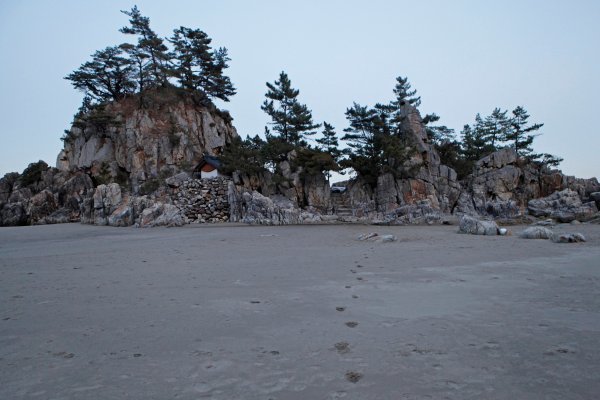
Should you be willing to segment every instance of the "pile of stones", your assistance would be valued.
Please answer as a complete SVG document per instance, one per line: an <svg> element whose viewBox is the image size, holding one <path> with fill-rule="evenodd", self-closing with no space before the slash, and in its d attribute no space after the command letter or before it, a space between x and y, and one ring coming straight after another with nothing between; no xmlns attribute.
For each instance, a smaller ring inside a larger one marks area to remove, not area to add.
<svg viewBox="0 0 600 400"><path fill-rule="evenodd" d="M189 223L216 223L229 221L230 209L227 194L229 179L221 177L208 179L190 179L182 182L175 188L173 188L173 203L183 212Z"/></svg>

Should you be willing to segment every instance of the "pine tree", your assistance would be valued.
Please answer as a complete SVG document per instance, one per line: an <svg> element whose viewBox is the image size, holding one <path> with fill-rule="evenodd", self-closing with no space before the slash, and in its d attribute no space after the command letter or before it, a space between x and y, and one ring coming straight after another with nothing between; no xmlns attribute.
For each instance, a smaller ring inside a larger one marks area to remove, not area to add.
<svg viewBox="0 0 600 400"><path fill-rule="evenodd" d="M281 139L288 143L298 146L306 146L305 138L314 135L316 130L320 125L313 122L312 117L312 112L304 105L298 102L297 98L299 94L299 90L292 88L290 80L285 72L281 72L279 79L272 84L266 83L268 90L264 97L268 97L260 108L272 118L271 126Z"/></svg>
<svg viewBox="0 0 600 400"><path fill-rule="evenodd" d="M342 167L352 168L374 189L377 184L377 180L380 175L391 172L395 177L402 173L403 163L408 159L411 149L397 133L394 120L390 114L390 107L378 105L370 109L355 103L345 113L350 126L344 130L347 134L341 139L347 142L348 148L345 152L349 157L341 162Z"/></svg>
<svg viewBox="0 0 600 400"><path fill-rule="evenodd" d="M91 60L81 65L80 68L65 77L65 79L69 80L75 88L81 90L95 101L101 103L120 99L129 94L134 92L135 88L135 84L132 79L132 69L130 61L123 56L122 50L118 47L108 47L103 50L98 51L94 53Z"/></svg>
<svg viewBox="0 0 600 400"><path fill-rule="evenodd" d="M137 56L139 60L147 61L148 65L149 77L148 84L165 86L168 82L169 60L168 49L164 44L163 39L158 36L150 27L150 21L148 17L142 16L136 5L129 11L120 11L129 17L130 26L121 28L119 32L137 36L138 40L135 51L139 52Z"/></svg>
<svg viewBox="0 0 600 400"><path fill-rule="evenodd" d="M507 110L503 111L499 108L495 108L490 115L485 118L480 128L484 131L484 135L489 144L492 151L496 151L499 147L499 143L505 140L511 129L511 122L507 116Z"/></svg>
<svg viewBox="0 0 600 400"><path fill-rule="evenodd" d="M229 97L235 95L235 89L229 78L223 72L228 66L229 59L227 49L221 47L213 52L210 46L212 41L207 34L200 30L181 27L174 30L173 36L167 40L173 45L173 65L172 74L176 77L182 87L191 90L202 90L209 98L218 98L224 101L229 101Z"/></svg>
<svg viewBox="0 0 600 400"><path fill-rule="evenodd" d="M420 96L416 96L417 90L411 90L411 85L408 81L408 78L399 76L396 79L397 82L393 91L396 97L395 101L393 102L396 107L400 107L405 102L415 107L419 107L421 103L421 99Z"/></svg>
<svg viewBox="0 0 600 400"><path fill-rule="evenodd" d="M324 122L323 125L322 137L314 140L319 144L319 149L321 152L329 155L332 162L330 164L333 166L331 170L340 170L338 164L342 153L339 148L339 144L337 134L334 127L326 122ZM331 175L329 172L330 170L327 170L326 173L328 180ZM320 156L320 160L325 160L325 156Z"/></svg>
<svg viewBox="0 0 600 400"><path fill-rule="evenodd" d="M463 153L466 160L474 164L478 160L494 151L486 137L486 132L483 128L483 121L479 113L476 116L476 121L473 128L468 124L463 127L463 129L461 133L463 145Z"/></svg>
<svg viewBox="0 0 600 400"><path fill-rule="evenodd" d="M263 155L263 149L266 143L258 136L252 137L247 137L244 141L239 137L235 137L229 145L225 147L220 157L222 164L221 171L226 174L231 174L235 172L239 172L251 175L257 175L265 171L265 161Z"/></svg>
<svg viewBox="0 0 600 400"><path fill-rule="evenodd" d="M541 155L534 155L532 145L534 138L540 134L536 132L545 124L533 124L528 126L529 115L523 107L519 106L512 111L512 116L509 121L511 128L504 137L505 141L510 142L512 147L514 147L519 157L532 159L539 158Z"/></svg>
<svg viewBox="0 0 600 400"><path fill-rule="evenodd" d="M324 121L323 126L322 137L314 140L319 144L320 149L331 154L337 158L340 154L338 138L334 127L330 124Z"/></svg>
<svg viewBox="0 0 600 400"><path fill-rule="evenodd" d="M212 61L204 71L204 75L207 83L203 87L204 90L209 97L214 98L218 98L224 101L229 101L229 98L237 93L229 77L228 77L222 72L229 67L228 63L230 59L226 48L220 47L212 53Z"/></svg>

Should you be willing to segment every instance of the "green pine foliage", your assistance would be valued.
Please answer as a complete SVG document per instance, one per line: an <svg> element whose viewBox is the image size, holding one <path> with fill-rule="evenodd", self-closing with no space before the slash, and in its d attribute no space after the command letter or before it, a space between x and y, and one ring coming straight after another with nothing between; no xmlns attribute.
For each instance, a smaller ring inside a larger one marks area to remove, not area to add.
<svg viewBox="0 0 600 400"><path fill-rule="evenodd" d="M164 44L164 40L157 35L151 28L149 18L142 15L136 5L129 11L120 11L124 14L131 18L129 20L130 25L120 29L120 33L136 36L137 40L136 50L141 58L146 61L141 68L147 69L149 78L148 81L151 85L166 85L168 80L169 62L168 47Z"/></svg>
<svg viewBox="0 0 600 400"><path fill-rule="evenodd" d="M134 92L135 88L135 84L132 79L133 75L133 67L130 61L125 57L122 49L118 47L108 47L103 50L95 52L92 56L92 60L84 63L75 71L65 77L65 79L70 80L74 87L84 92L87 98L95 101L101 103L120 99Z"/></svg>
<svg viewBox="0 0 600 400"><path fill-rule="evenodd" d="M347 142L348 147L344 154L348 157L340 162L341 166L345 168L351 168L372 188L376 187L378 177L383 174L390 173L397 177L401 176L404 162L408 159L412 151L411 147L399 133L399 127L393 116L393 106L379 104L372 108L355 103L352 107L347 109L346 116L350 126L344 130L347 134L341 139Z"/></svg>
<svg viewBox="0 0 600 400"><path fill-rule="evenodd" d="M129 25L121 28L120 32L134 37L136 41L106 48L93 54L92 60L85 63L66 77L76 89L81 90L93 105L108 103L136 93L140 94L140 104L144 106L143 95L148 89L160 87L178 86L194 94L195 98L227 100L236 93L230 78L225 75L230 59L226 48L211 49L211 39L202 30L183 27L174 30L172 36L166 40L157 35L151 27L149 18L142 15L136 5L130 11L122 11L129 19ZM211 104L209 99L203 104ZM171 50L166 44L171 44Z"/></svg>
<svg viewBox="0 0 600 400"><path fill-rule="evenodd" d="M306 146L306 139L316 133L315 129L321 126L313 122L312 113L306 106L298 101L299 90L292 87L291 82L288 76L285 72L281 72L279 79L272 83L266 83L268 90L265 95L266 99L261 107L262 110L268 114L272 121L270 124L273 130L282 140L295 146Z"/></svg>
<svg viewBox="0 0 600 400"><path fill-rule="evenodd" d="M510 124L510 129L507 129L503 137L504 141L508 142L510 146L514 147L520 157L535 159L545 156L533 154L532 144L535 137L540 134L536 132L545 124L534 124L528 125L529 115L523 107L519 106L512 111L512 116L509 122ZM554 164L555 160L551 162Z"/></svg>
<svg viewBox="0 0 600 400"><path fill-rule="evenodd" d="M220 172L230 175L236 172L254 176L266 171L264 149L266 142L258 136L253 137L247 137L244 141L239 137L234 138L232 142L224 148L220 158L222 165Z"/></svg>

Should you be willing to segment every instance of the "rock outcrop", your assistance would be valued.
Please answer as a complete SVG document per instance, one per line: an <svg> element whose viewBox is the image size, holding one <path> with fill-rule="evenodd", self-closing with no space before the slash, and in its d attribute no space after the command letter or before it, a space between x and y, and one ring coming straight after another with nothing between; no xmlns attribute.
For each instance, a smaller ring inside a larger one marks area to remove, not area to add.
<svg viewBox="0 0 600 400"><path fill-rule="evenodd" d="M23 174L11 173L0 179L0 226L8 226L61 223L80 221L80 205L84 197L93 190L93 183L89 176L80 171L65 173L49 167L44 162L32 163L28 168L30 172L35 167L35 174Z"/></svg>
<svg viewBox="0 0 600 400"><path fill-rule="evenodd" d="M496 218L514 218L526 214L531 200L550 195L555 192L570 189L574 201L575 197L589 201L591 195L595 190L600 189L600 185L596 179L579 179L564 175L558 171L550 169L538 163L530 162L525 162L519 159L516 152L513 148L505 148L489 155L478 161L475 165L473 173L464 182L465 190L457 208L458 211L492 216ZM537 217L548 215L541 212L533 212L529 209L530 214Z"/></svg>
<svg viewBox="0 0 600 400"><path fill-rule="evenodd" d="M64 139L65 145L57 160L57 168L50 168L44 162L33 163L21 174L8 174L0 180L0 225L18 225L75 222L115 226L150 226L229 221L273 225L332 222L365 222L394 225L444 223L450 214L494 218L503 223L522 223L527 219L550 218L559 222L582 221L600 221L600 185L596 179L578 179L518 157L514 149L502 149L478 161L469 176L460 181L452 168L442 164L436 148L430 141L418 110L407 103L400 106L400 129L412 151L394 173L383 173L370 186L359 177L349 182L343 196L331 196L329 184L323 173L307 174L295 161L297 156L295 149L272 171L265 171L253 176L233 172L232 178L201 181L192 179L194 169L205 154L216 154L238 137L229 114L172 87L146 91L143 98L132 96L79 116ZM464 219L462 226L469 232L491 232L496 228L486 221Z"/></svg>
<svg viewBox="0 0 600 400"><path fill-rule="evenodd" d="M193 98L174 89L161 89L144 95L144 106L140 107L140 100L137 95L108 105L102 110L94 112L77 120L64 140L65 144L57 159L57 166L62 171L70 171L76 169L86 170L97 181L119 181L123 185L131 185L132 192L136 194L143 184L151 180L173 175L183 170L192 170L205 153L216 154L235 137L237 133L228 114L208 105L198 105Z"/></svg>
<svg viewBox="0 0 600 400"><path fill-rule="evenodd" d="M528 210L530 214L536 217L549 218L555 219L559 222L567 223L575 220L582 221L586 221L593 218L598 211L595 201L583 203L579 194L575 191L571 189L566 189L562 191L553 193L552 195L542 198L530 200L528 204Z"/></svg>

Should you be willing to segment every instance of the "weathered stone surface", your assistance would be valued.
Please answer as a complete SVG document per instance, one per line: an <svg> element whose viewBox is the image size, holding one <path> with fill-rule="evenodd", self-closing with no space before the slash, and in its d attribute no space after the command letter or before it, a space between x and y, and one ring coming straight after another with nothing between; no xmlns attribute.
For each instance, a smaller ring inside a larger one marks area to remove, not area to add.
<svg viewBox="0 0 600 400"><path fill-rule="evenodd" d="M46 189L30 198L28 205L27 213L29 217L34 223L38 223L51 214L58 208L57 203L52 192Z"/></svg>
<svg viewBox="0 0 600 400"><path fill-rule="evenodd" d="M441 224L443 215L438 208L433 207L430 200L422 200L414 204L407 204L399 207L392 212L385 215L384 219L385 223L396 225L408 225L425 224L429 225L434 224Z"/></svg>
<svg viewBox="0 0 600 400"><path fill-rule="evenodd" d="M542 226L532 226L525 229L520 235L521 238L528 239L551 239L554 237L554 233L552 230Z"/></svg>
<svg viewBox="0 0 600 400"><path fill-rule="evenodd" d="M499 226L493 221L485 221L466 215L461 217L459 224L459 232L464 233L478 235L498 235Z"/></svg>
<svg viewBox="0 0 600 400"><path fill-rule="evenodd" d="M165 182L169 187L174 188L178 188L186 181L190 180L191 178L190 174L186 172L182 172L178 174L177 174L166 179Z"/></svg>
<svg viewBox="0 0 600 400"><path fill-rule="evenodd" d="M570 222L576 219L581 221L585 221L592 218L598 211L594 202L582 203L580 196L576 191L570 189L569 188L546 197L529 201L528 210L530 214L539 217L549 217L561 222Z"/></svg>
<svg viewBox="0 0 600 400"><path fill-rule="evenodd" d="M185 216L188 223L210 223L227 222L230 218L230 203L228 198L229 186L231 180L223 177L218 177L220 178L179 180L177 186L172 187L169 193L172 203L176 205L182 212Z"/></svg>
<svg viewBox="0 0 600 400"><path fill-rule="evenodd" d="M302 222L301 216L302 212L292 201L282 196L275 196L272 198L266 197L255 191L242 193L240 204L241 209L240 222L251 224L270 225L278 225L297 224Z"/></svg>
<svg viewBox="0 0 600 400"><path fill-rule="evenodd" d="M366 241L383 243L387 243L397 241L397 237L396 236L391 234L381 235L379 233L375 232L369 232L371 233L362 234L357 237L357 240L362 241Z"/></svg>
<svg viewBox="0 0 600 400"><path fill-rule="evenodd" d="M138 225L140 227L153 227L162 226L173 227L185 225L184 217L178 207L170 204L157 203L152 206L144 209L141 214Z"/></svg>
<svg viewBox="0 0 600 400"><path fill-rule="evenodd" d="M586 242L586 239L584 235L580 233L567 233L559 235L558 235L554 237L554 242L559 243L571 243Z"/></svg>
<svg viewBox="0 0 600 400"><path fill-rule="evenodd" d="M191 97L182 96L168 89L160 89L155 93L146 93L146 107L139 107L139 98L129 98L106 106L106 113L112 117L113 122L103 125L93 122L81 122L71 128L68 140L58 157L57 166L61 171L69 171L75 168L88 169L94 177L110 176L115 178L124 173L131 183L135 192L141 183L164 174L171 174L182 170L184 165L191 169L201 159L204 153L214 154L231 141L237 134L226 114L210 107L197 105Z"/></svg>
<svg viewBox="0 0 600 400"><path fill-rule="evenodd" d="M116 183L112 183L107 185L99 185L94 192L92 200L94 217L93 224L98 225L108 225L108 217L121 205L122 197L120 186Z"/></svg>

